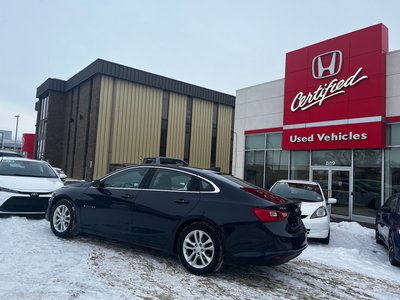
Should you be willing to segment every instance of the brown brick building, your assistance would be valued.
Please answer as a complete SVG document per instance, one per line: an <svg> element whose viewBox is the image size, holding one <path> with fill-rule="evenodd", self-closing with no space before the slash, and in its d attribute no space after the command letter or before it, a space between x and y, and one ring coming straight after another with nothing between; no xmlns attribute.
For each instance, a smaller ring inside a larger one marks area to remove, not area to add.
<svg viewBox="0 0 400 300"><path fill-rule="evenodd" d="M164 156L175 157L186 160L192 166L208 168L216 166L225 172L230 172L232 152L232 139L235 97L211 90L99 59L66 81L50 78L37 88L37 100L35 108L37 112L35 151L36 158L49 160L52 165L63 168L68 176L80 179L93 180L106 174L111 163L139 163L145 156Z"/></svg>

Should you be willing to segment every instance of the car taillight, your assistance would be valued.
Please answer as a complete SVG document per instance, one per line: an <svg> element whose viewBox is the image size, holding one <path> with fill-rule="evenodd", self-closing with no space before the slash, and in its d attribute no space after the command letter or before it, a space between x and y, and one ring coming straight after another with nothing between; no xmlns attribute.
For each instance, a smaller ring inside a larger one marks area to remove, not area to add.
<svg viewBox="0 0 400 300"><path fill-rule="evenodd" d="M253 212L261 222L265 223L270 222L274 222L283 221L288 219L289 215L287 212L278 211L278 210L269 209L253 208L252 210Z"/></svg>

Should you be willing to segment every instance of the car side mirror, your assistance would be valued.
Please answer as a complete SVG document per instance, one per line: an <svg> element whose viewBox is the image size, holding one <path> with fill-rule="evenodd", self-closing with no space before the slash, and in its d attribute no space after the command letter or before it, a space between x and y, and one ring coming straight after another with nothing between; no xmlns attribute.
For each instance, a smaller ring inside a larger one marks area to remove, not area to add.
<svg viewBox="0 0 400 300"><path fill-rule="evenodd" d="M327 201L328 204L336 204L337 203L337 199L335 198L328 198Z"/></svg>
<svg viewBox="0 0 400 300"><path fill-rule="evenodd" d="M99 188L104 188L104 184L101 180L97 179L98 180L94 180L92 183L92 187Z"/></svg>

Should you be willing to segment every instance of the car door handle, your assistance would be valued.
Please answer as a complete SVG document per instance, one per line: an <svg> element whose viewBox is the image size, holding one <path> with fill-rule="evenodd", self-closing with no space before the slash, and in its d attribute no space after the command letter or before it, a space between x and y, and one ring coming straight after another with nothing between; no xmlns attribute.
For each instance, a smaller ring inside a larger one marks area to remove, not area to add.
<svg viewBox="0 0 400 300"><path fill-rule="evenodd" d="M175 200L175 203L182 204L187 204L190 202L184 199L180 198L180 199Z"/></svg>
<svg viewBox="0 0 400 300"><path fill-rule="evenodd" d="M127 199L131 199L135 197L131 194L125 194L121 196L123 197L121 198Z"/></svg>

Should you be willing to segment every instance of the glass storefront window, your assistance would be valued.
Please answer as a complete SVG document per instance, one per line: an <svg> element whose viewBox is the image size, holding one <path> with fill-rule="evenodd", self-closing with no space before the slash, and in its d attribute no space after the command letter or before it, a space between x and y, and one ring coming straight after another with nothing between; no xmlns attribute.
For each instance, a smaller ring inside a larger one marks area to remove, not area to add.
<svg viewBox="0 0 400 300"><path fill-rule="evenodd" d="M400 145L400 124L391 124L387 125L387 145L392 145L392 146L396 145Z"/></svg>
<svg viewBox="0 0 400 300"><path fill-rule="evenodd" d="M379 148L375 150L354 150L354 168L353 191L353 214L374 217L376 216L376 211L379 207L381 203L381 181L382 171L381 167L382 163L382 152Z"/></svg>
<svg viewBox="0 0 400 300"><path fill-rule="evenodd" d="M290 158L291 164L290 168L291 172L290 177L292 179L305 180L309 180L309 174L310 156L310 152L308 151L292 151L291 154L291 160Z"/></svg>
<svg viewBox="0 0 400 300"><path fill-rule="evenodd" d="M281 149L282 147L282 134L280 133L274 133L270 134L267 134L267 144L266 149Z"/></svg>
<svg viewBox="0 0 400 300"><path fill-rule="evenodd" d="M263 187L264 177L264 155L265 151L247 151L245 155L244 181L245 180L260 187Z"/></svg>
<svg viewBox="0 0 400 300"><path fill-rule="evenodd" d="M244 179L249 182L266 189L269 189L276 180L288 178L288 165L289 151L281 151L282 143L282 133L267 133L265 134L252 135L246 136L245 146L246 150L245 154L244 175Z"/></svg>
<svg viewBox="0 0 400 300"><path fill-rule="evenodd" d="M252 135L246 136L245 145L246 150L265 149L265 134L261 134L263 135Z"/></svg>
<svg viewBox="0 0 400 300"><path fill-rule="evenodd" d="M385 151L385 200L393 194L400 192L400 148L390 148Z"/></svg>
<svg viewBox="0 0 400 300"><path fill-rule="evenodd" d="M264 188L267 189L271 188L274 183L278 180L283 179L288 179L288 162L289 152L280 150L271 150L266 152L266 160L265 179L265 183Z"/></svg>
<svg viewBox="0 0 400 300"><path fill-rule="evenodd" d="M317 166L351 166L351 150L321 150L317 151L312 151L312 165Z"/></svg>

